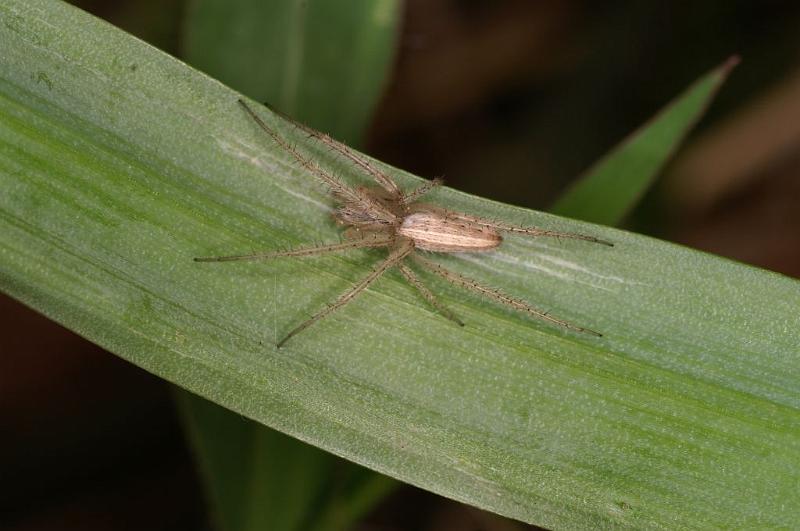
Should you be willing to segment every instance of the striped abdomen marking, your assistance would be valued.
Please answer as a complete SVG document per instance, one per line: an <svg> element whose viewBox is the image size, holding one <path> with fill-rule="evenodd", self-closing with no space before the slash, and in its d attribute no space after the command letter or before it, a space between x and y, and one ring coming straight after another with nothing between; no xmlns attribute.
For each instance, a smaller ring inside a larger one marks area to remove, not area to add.
<svg viewBox="0 0 800 531"><path fill-rule="evenodd" d="M440 252L475 252L486 251L496 248L502 241L502 237L497 231L491 228L478 225L466 220L449 218L437 212L417 212L405 217L397 233L413 240L416 248L429 251Z"/></svg>

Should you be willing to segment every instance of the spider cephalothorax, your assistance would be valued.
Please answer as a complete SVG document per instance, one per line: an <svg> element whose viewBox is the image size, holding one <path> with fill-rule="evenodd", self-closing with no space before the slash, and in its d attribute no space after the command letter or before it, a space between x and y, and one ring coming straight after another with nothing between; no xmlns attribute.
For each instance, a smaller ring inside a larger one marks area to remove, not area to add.
<svg viewBox="0 0 800 531"><path fill-rule="evenodd" d="M608 245L612 244L590 236L546 230L534 227L523 227L456 212L416 201L442 182L435 179L404 193L390 177L371 164L368 160L326 135L299 124L295 125L360 168L375 180L377 187L350 187L306 157L269 127L244 101L238 100L239 104L276 143L292 155L299 164L327 185L339 205L334 214L335 221L346 227L345 242L290 250L243 255L195 258L196 261L211 262L246 260L261 260L279 257L308 256L360 248L386 248L389 255L363 279L343 294L334 302L292 330L276 347L281 347L287 340L346 304L392 267L397 267L406 280L434 307L444 316L462 326L462 322L440 302L405 262L407 258L447 280L534 316L569 329L597 336L601 334L554 317L517 298L511 297L443 267L415 253L415 249L443 253L491 251L502 243L502 232L575 239Z"/></svg>

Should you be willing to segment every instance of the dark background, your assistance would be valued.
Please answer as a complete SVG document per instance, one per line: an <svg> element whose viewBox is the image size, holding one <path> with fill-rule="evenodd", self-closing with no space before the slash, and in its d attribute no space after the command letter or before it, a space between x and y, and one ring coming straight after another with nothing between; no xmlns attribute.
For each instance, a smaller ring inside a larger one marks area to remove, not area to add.
<svg viewBox="0 0 800 531"><path fill-rule="evenodd" d="M706 117L643 203L625 223L628 228L794 276L800 277L800 34L800 3L791 1L595 2L587 0L408 0L404 12L403 29L394 69L366 141L368 153L422 176L444 175L449 185L467 192L544 210L580 173L697 78L735 53L742 59ZM196 529L210 526L195 468L183 438L167 384L87 342L11 300L0 296L0 420L0 528L13 530L66 529ZM359 527L366 530L507 530L527 527L406 486L382 503ZM83 0L74 3L180 58L181 18L186 6L179 0Z"/></svg>

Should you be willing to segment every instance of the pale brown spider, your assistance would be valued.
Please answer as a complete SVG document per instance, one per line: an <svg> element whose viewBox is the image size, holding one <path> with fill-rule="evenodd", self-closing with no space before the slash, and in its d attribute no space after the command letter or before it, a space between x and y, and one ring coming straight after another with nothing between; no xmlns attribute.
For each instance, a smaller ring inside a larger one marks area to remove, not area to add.
<svg viewBox="0 0 800 531"><path fill-rule="evenodd" d="M305 156L268 126L242 99L239 104L268 135L303 167L327 185L340 205L334 213L335 221L347 227L344 242L290 250L242 255L194 258L199 262L218 262L316 255L353 249L386 247L389 255L363 279L328 306L295 328L275 346L280 349L289 339L348 303L389 269L396 266L408 282L436 309L445 317L461 326L465 325L434 296L405 262L406 257L454 284L462 286L518 310L569 329L600 337L600 333L557 319L519 299L511 297L443 267L415 253L416 249L434 252L453 253L490 251L502 243L501 231L537 236L577 239L612 246L609 242L581 234L552 231L533 227L522 227L450 211L436 206L416 203L418 199L442 183L441 179L434 179L406 193L400 190L393 180L361 156L327 135L292 121L300 129L350 161L374 178L379 187L350 187Z"/></svg>

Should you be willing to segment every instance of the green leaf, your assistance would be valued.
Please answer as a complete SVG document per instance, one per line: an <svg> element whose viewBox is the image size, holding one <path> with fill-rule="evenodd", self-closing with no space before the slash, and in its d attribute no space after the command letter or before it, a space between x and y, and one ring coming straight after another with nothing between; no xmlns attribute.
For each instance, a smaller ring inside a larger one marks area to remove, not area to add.
<svg viewBox="0 0 800 531"><path fill-rule="evenodd" d="M275 340L367 273L382 253L367 251L312 259L232 264L194 263L193 256L276 248L337 237L329 216L330 199L312 179L255 127L236 105L238 94L149 46L73 8L51 0L6 0L0 6L0 231L0 289L135 364L238 413L388 475L501 514L553 528L641 527L793 527L800 517L797 495L800 464L800 283L792 279L643 236L504 205L444 189L430 199L451 208L518 223L587 233L615 242L613 248L576 241L510 237L497 252L479 256L436 256L439 262L548 309L552 314L605 333L600 339L549 326L425 276L425 280L468 325L462 329L439 317L393 271L344 309L275 350ZM367 182L353 168L262 108L264 119L323 166L353 183ZM420 180L387 167L403 187Z"/></svg>
<svg viewBox="0 0 800 531"><path fill-rule="evenodd" d="M703 115L719 89L739 60L734 56L704 76L669 104L658 114L636 131L596 164L559 199L550 211L556 215L567 216L605 225L617 225L638 202L687 135Z"/></svg>
<svg viewBox="0 0 800 531"><path fill-rule="evenodd" d="M399 10L398 0L351 0L347 2L280 0L239 0L233 4L216 0L196 0L189 4L185 48L194 65L259 101L264 101L306 124L322 129L336 138L352 144L360 140L382 88L391 63Z"/></svg>
<svg viewBox="0 0 800 531"><path fill-rule="evenodd" d="M286 106L303 111L318 129L340 133L366 127L366 112L374 106L388 69L399 8L394 1L376 0L354 2L325 14L336 6L330 2L299 3L291 1L256 2L241 0L221 4L215 0L198 0L191 4L185 32L188 36L187 61L234 86L286 110ZM207 490L221 528L229 530L259 529L281 530L318 529L348 529L398 484L393 480L291 438L207 402L196 395L182 394L179 402L198 459L204 472ZM302 80L296 79L302 69Z"/></svg>
<svg viewBox="0 0 800 531"><path fill-rule="evenodd" d="M395 486L396 482L387 477L333 457L328 453L265 427L188 393L178 393L178 400L189 436L192 441L213 500L220 529L254 530L309 529L350 529L360 517Z"/></svg>

